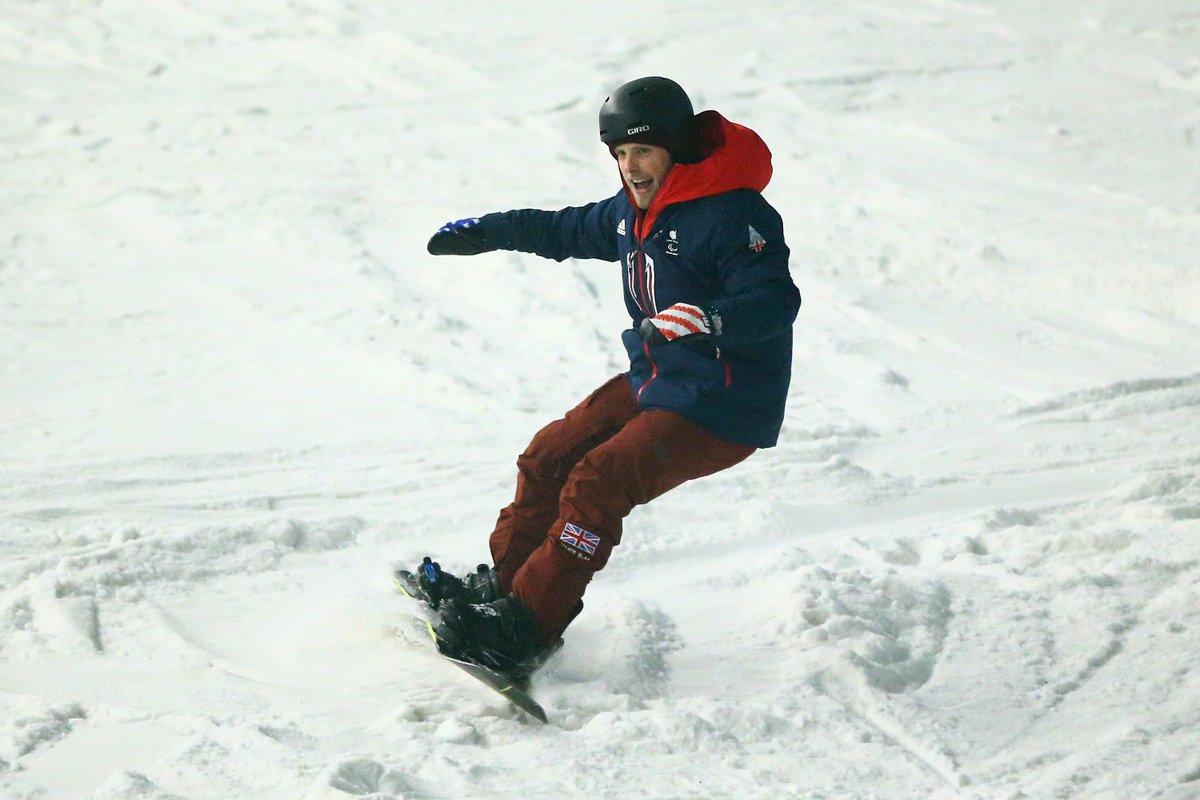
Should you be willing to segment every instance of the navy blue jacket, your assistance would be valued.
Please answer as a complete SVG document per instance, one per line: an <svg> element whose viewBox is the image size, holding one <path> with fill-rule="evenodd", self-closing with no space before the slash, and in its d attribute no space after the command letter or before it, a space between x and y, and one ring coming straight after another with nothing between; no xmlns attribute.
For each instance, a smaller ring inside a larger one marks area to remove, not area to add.
<svg viewBox="0 0 1200 800"><path fill-rule="evenodd" d="M699 164L675 164L648 209L640 213L625 189L604 201L553 211L526 209L486 215L479 221L490 243L498 248L532 253L553 259L592 258L623 264L624 299L633 324L621 335L630 360L629 378L640 407L668 409L685 416L713 434L728 441L758 447L775 446L780 431L791 373L792 329L801 297L791 278L781 218L760 194L771 176L770 153L758 135L709 111L698 116L718 146ZM679 302L710 310L715 333L700 343L683 340L656 346L645 345L637 332L641 321Z"/></svg>

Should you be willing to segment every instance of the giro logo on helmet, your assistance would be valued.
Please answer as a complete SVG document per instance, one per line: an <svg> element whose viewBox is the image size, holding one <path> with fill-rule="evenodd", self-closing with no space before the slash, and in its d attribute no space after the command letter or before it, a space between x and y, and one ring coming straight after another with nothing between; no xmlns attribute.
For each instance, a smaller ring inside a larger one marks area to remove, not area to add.
<svg viewBox="0 0 1200 800"><path fill-rule="evenodd" d="M649 125L642 125L642 126L631 128L627 130L627 135L633 135L651 130Z"/></svg>

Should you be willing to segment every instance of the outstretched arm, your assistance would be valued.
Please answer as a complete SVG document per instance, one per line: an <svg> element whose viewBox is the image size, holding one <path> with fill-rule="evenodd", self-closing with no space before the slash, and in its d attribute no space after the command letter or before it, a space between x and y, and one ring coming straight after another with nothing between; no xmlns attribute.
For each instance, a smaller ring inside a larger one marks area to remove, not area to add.
<svg viewBox="0 0 1200 800"><path fill-rule="evenodd" d="M437 231L428 243L427 250L433 255L474 255L495 250L510 250L530 253L560 261L570 258L592 258L615 262L619 257L615 229L621 217L618 196L580 207L568 207L556 211L525 209L494 213L448 223Z"/></svg>

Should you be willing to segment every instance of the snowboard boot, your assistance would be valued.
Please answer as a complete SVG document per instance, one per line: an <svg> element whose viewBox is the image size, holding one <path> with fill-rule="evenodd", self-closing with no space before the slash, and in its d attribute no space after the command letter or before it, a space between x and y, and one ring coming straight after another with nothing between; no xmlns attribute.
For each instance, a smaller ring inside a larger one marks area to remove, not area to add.
<svg viewBox="0 0 1200 800"><path fill-rule="evenodd" d="M497 599L500 595L498 577L494 571L485 564L480 564L474 573L461 577L442 571L439 564L426 555L415 573L399 569L395 573L396 583L405 594L426 603L435 611L450 600L459 600L474 604L488 603Z"/></svg>
<svg viewBox="0 0 1200 800"><path fill-rule="evenodd" d="M455 659L469 661L492 669L515 681L527 683L528 676L545 663L562 644L562 639L548 645L542 639L532 612L511 594L487 603L471 603L456 599L443 605L440 624L436 628L437 647L442 654Z"/></svg>

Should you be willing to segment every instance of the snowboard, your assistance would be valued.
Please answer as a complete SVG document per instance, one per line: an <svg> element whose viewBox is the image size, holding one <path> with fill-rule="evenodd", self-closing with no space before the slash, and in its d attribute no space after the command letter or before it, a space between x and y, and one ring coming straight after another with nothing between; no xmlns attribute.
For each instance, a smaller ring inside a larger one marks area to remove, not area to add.
<svg viewBox="0 0 1200 800"><path fill-rule="evenodd" d="M426 614L414 614L412 620L421 634L428 636L439 658L453 664L466 673L502 696L514 706L543 723L549 722L543 707L529 695L529 679L514 680L488 667L472 662L450 657L437 650L437 634L431 610L426 609L422 596L414 585L415 576L399 569L393 574L395 585L404 594L415 602L420 603Z"/></svg>

